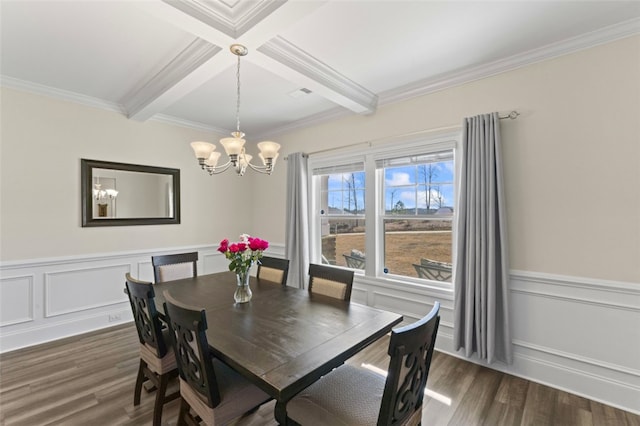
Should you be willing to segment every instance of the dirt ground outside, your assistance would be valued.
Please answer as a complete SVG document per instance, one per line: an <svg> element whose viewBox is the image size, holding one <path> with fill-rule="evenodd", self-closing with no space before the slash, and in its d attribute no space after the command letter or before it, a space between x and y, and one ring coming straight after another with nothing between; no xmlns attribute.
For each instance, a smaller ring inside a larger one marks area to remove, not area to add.
<svg viewBox="0 0 640 426"><path fill-rule="evenodd" d="M451 263L452 231L411 231L409 232L395 232L386 234L385 251L386 266L390 273L394 274L417 277L413 263L419 264L422 257L437 261ZM343 234L331 235L323 238L323 253L330 261L335 260L335 265L347 266L343 254L349 254L353 248L365 253L364 233Z"/></svg>

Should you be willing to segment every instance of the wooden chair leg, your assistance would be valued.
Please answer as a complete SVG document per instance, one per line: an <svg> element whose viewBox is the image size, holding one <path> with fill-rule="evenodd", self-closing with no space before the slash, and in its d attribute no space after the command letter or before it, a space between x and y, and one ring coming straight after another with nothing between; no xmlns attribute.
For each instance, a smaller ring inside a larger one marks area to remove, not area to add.
<svg viewBox="0 0 640 426"><path fill-rule="evenodd" d="M144 371L146 367L146 363L140 358L140 362L136 381L134 393L134 406L140 405L141 392L143 383L145 380L145 376Z"/></svg>
<svg viewBox="0 0 640 426"><path fill-rule="evenodd" d="M190 409L190 407L188 403L183 399L185 398L181 398L181 401L179 415L178 419L177 426L183 426L187 424L186 422L186 418Z"/></svg>
<svg viewBox="0 0 640 426"><path fill-rule="evenodd" d="M164 374L159 376L159 383L155 401L153 419L153 426L161 426L161 422L163 406L165 401L165 396L169 378L169 374Z"/></svg>

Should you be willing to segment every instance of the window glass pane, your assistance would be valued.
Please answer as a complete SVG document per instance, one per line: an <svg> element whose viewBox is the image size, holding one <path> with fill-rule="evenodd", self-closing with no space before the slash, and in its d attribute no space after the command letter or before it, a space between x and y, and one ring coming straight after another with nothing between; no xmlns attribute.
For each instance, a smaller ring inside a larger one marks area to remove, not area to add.
<svg viewBox="0 0 640 426"><path fill-rule="evenodd" d="M364 172L353 172L349 173L343 173L320 176L321 186L320 196L322 209L324 210L323 214L332 215L347 215L364 214L365 198L365 179Z"/></svg>
<svg viewBox="0 0 640 426"><path fill-rule="evenodd" d="M414 215L419 216L452 214L454 205L454 167L452 159L421 164L412 164L389 167L384 168L384 203L385 215Z"/></svg>
<svg viewBox="0 0 640 426"><path fill-rule="evenodd" d="M347 218L335 218L321 217L322 251L322 261L329 264L349 267L356 269L364 269L365 257L364 251L365 245L365 220L361 218L357 219Z"/></svg>
<svg viewBox="0 0 640 426"><path fill-rule="evenodd" d="M388 273L433 280L451 282L452 236L451 220L444 220L390 219L384 219L384 252L385 262L384 267L388 269Z"/></svg>

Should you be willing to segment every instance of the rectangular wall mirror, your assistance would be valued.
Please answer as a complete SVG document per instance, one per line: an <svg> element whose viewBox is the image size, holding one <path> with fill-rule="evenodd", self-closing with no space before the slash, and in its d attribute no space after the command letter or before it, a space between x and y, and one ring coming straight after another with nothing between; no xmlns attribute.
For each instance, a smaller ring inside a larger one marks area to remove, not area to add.
<svg viewBox="0 0 640 426"><path fill-rule="evenodd" d="M82 227L169 224L180 224L180 170L178 169L81 159Z"/></svg>

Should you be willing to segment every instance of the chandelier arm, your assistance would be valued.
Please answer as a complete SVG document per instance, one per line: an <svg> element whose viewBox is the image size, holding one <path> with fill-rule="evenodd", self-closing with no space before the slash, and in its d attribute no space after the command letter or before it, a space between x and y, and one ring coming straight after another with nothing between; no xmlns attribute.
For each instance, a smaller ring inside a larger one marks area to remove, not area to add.
<svg viewBox="0 0 640 426"><path fill-rule="evenodd" d="M226 162L228 163L222 164L224 165L214 167L206 166L205 170L211 175L219 174L224 172L233 164L230 160Z"/></svg>
<svg viewBox="0 0 640 426"><path fill-rule="evenodd" d="M247 165L253 170L257 172L270 175L272 172L273 168L268 166L258 166L251 164L253 163L248 162Z"/></svg>

